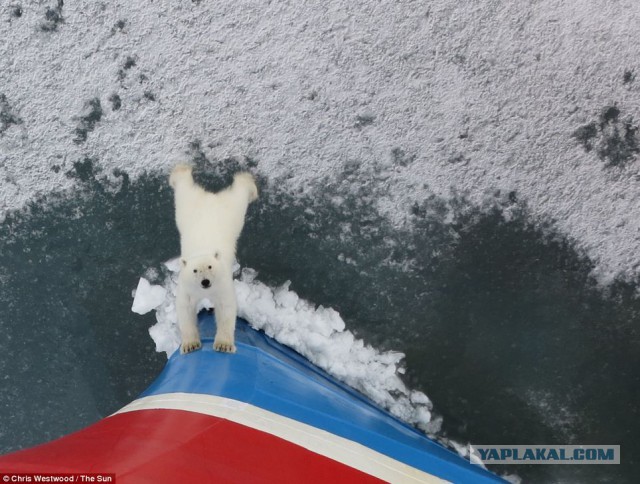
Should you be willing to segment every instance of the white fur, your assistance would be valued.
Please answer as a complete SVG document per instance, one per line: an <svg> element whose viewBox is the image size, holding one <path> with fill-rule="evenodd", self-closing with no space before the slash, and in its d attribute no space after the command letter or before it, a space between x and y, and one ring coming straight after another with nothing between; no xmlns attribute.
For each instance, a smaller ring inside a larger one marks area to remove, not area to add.
<svg viewBox="0 0 640 484"><path fill-rule="evenodd" d="M258 193L253 177L248 173L236 174L232 185L217 193L208 192L193 182L191 166L177 165L171 173L170 182L175 194L176 222L180 234L181 248L181 269L178 281L177 304L178 321L182 339L181 352L185 353L201 348L201 343L197 325L196 304L206 297L214 302L217 325L214 347L218 351L235 352L234 337L237 307L232 275L232 265L235 258L236 243L243 227L248 204L257 199ZM206 288L201 284L205 280L210 281L210 286Z"/></svg>

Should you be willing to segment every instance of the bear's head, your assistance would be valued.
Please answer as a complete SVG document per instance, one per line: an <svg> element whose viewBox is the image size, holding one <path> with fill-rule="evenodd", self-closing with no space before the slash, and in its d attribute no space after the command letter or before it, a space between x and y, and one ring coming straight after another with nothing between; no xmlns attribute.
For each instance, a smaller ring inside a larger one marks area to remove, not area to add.
<svg viewBox="0 0 640 484"><path fill-rule="evenodd" d="M215 252L211 254L205 254L187 258L181 258L181 271L184 271L186 277L192 283L203 289L210 288L216 275L220 268L220 252Z"/></svg>

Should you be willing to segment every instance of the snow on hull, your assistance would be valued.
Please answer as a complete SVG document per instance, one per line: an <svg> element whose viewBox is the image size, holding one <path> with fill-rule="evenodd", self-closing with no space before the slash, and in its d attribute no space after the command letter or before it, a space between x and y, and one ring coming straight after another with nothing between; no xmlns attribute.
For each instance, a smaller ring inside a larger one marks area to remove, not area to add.
<svg viewBox="0 0 640 484"><path fill-rule="evenodd" d="M336 311L330 308L316 307L298 297L296 293L289 289L289 281L275 290L257 280L255 271L246 268L241 271L240 278L234 281L238 300L238 315L248 321L256 329L261 330L281 343L292 348L335 377L359 391L396 416L430 434L435 434L440 428L442 419L431 416L432 404L424 393L410 390L401 379L403 354L398 352L381 352L365 344L345 328L345 324ZM150 286L141 281L135 294L133 306L155 309L157 323L148 330L159 352L166 352L168 358L179 348L180 339L175 306L175 298L179 265L175 259L165 264L169 271L162 286ZM202 308L212 307L212 302L204 300L200 304ZM166 296L163 300L158 299L159 290L164 288Z"/></svg>

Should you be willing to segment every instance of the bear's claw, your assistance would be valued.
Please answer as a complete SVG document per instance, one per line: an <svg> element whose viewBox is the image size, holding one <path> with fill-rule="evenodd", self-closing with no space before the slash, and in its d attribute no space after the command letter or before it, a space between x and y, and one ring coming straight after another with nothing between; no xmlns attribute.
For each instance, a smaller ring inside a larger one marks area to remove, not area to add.
<svg viewBox="0 0 640 484"><path fill-rule="evenodd" d="M236 352L236 348L233 342L225 340L215 340L213 346L215 351L230 353L234 353Z"/></svg>
<svg viewBox="0 0 640 484"><path fill-rule="evenodd" d="M181 354L185 354L200 349L202 345L200 341L198 340L193 340L195 341L190 341L182 343L181 348Z"/></svg>

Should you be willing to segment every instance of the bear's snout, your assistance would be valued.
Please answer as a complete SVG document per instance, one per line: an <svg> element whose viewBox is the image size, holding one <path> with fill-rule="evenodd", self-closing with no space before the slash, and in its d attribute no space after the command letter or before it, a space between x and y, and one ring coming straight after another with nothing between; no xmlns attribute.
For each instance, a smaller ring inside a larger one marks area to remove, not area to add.
<svg viewBox="0 0 640 484"><path fill-rule="evenodd" d="M207 279L203 279L201 282L202 287L205 288L209 288L211 284L209 280Z"/></svg>

